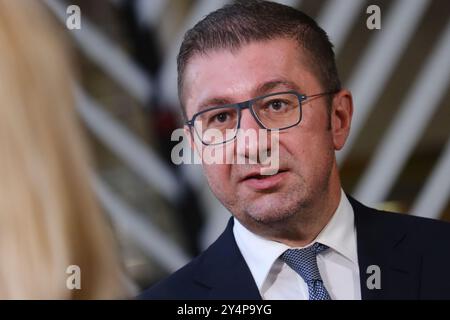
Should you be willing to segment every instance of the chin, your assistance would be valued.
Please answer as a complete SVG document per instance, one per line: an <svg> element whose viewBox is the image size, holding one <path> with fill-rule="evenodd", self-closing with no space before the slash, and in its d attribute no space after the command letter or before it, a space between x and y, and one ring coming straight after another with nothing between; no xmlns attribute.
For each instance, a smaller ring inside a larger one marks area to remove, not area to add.
<svg viewBox="0 0 450 320"><path fill-rule="evenodd" d="M288 221L298 213L299 213L299 207L298 202L282 201L265 201L257 200L253 203L248 203L246 207L243 211L246 216L255 222L262 224L273 224L280 223Z"/></svg>
<svg viewBox="0 0 450 320"><path fill-rule="evenodd" d="M283 193L276 195L268 195L249 201L244 201L241 203L245 203L245 207L241 210L247 218L252 220L260 224L269 224L286 223L294 217L301 213L308 205L309 201L305 199L297 192L292 192L290 193Z"/></svg>
<svg viewBox="0 0 450 320"><path fill-rule="evenodd" d="M271 213L267 214L256 214L248 213L248 216L255 222L262 225L272 225L276 224L285 223L291 218L295 215L295 213L291 213L275 214Z"/></svg>

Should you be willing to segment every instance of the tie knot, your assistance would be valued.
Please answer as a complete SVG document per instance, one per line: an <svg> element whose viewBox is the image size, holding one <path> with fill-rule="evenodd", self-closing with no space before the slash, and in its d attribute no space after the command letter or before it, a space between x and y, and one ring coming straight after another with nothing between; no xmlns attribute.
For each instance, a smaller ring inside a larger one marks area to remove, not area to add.
<svg viewBox="0 0 450 320"><path fill-rule="evenodd" d="M317 260L316 258L317 254L329 248L322 244L316 242L311 246L301 249L288 249L281 255L281 259L290 267L295 271L303 278L306 283L317 280L321 280L320 273L317 264Z"/></svg>

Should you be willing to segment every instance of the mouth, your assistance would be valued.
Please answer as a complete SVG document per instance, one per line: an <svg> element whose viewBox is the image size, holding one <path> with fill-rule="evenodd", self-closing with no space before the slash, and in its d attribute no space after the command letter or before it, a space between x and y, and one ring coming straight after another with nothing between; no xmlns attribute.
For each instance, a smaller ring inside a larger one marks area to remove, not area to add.
<svg viewBox="0 0 450 320"><path fill-rule="evenodd" d="M271 175L261 175L260 171L259 171L246 175L241 181L244 185L248 187L257 191L260 191L273 189L279 185L287 175L288 171L289 170L281 169L276 173Z"/></svg>

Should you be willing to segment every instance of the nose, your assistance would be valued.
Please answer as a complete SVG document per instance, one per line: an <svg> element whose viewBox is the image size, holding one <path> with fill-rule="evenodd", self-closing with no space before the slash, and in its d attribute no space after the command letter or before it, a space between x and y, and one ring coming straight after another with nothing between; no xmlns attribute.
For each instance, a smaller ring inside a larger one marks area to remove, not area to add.
<svg viewBox="0 0 450 320"><path fill-rule="evenodd" d="M245 109L241 111L240 128L244 130L251 129L257 131L260 127L253 115L249 109Z"/></svg>
<svg viewBox="0 0 450 320"><path fill-rule="evenodd" d="M241 110L240 130L238 132L236 137L237 141L235 145L235 150L238 161L238 163L246 163L255 164L260 163L259 155L264 153L265 155L270 149L270 141L267 140L268 135L266 130L260 126L249 109Z"/></svg>

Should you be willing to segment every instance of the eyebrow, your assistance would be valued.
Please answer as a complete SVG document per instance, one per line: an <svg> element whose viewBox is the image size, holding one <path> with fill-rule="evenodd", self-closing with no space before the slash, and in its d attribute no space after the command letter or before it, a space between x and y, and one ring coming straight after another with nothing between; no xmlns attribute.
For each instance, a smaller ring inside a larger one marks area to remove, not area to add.
<svg viewBox="0 0 450 320"><path fill-rule="evenodd" d="M300 87L291 81L280 79L282 80L274 80L266 82L258 86L254 92L254 98L261 96L278 87L285 87L289 91L293 90L294 91L300 92ZM195 112L199 112L207 108L225 105L236 103L227 97L214 97L212 98L208 98L204 101L202 101L197 111Z"/></svg>
<svg viewBox="0 0 450 320"><path fill-rule="evenodd" d="M260 96L265 94L269 91L274 89L278 87L284 87L290 91L290 90L297 91L299 92L300 90L299 86L294 83L294 82L286 80L274 80L262 84L256 88L255 92L256 96Z"/></svg>
<svg viewBox="0 0 450 320"><path fill-rule="evenodd" d="M210 107L214 107L223 105L232 104L233 102L229 99L225 97L214 97L216 98L211 98L207 99L201 103L197 111L198 112L202 110Z"/></svg>

